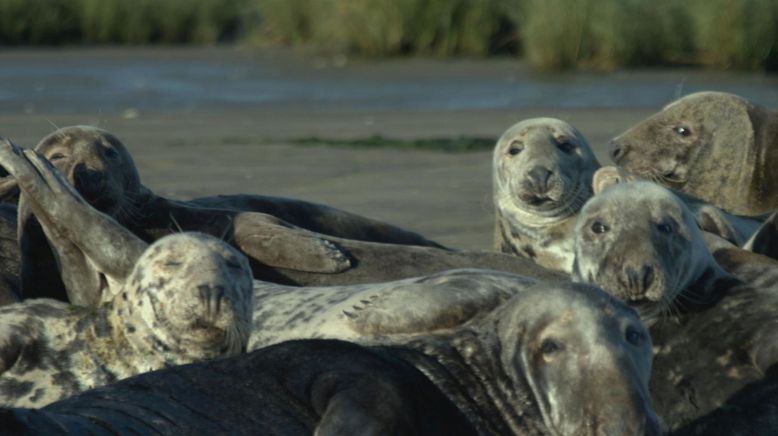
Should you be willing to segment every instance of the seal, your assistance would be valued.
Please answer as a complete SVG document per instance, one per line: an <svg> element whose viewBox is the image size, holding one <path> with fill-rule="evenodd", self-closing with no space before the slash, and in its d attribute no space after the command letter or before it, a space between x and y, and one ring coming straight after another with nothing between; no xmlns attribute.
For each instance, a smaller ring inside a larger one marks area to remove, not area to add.
<svg viewBox="0 0 778 436"><path fill-rule="evenodd" d="M639 181L611 186L595 195L583 208L576 225L574 280L595 284L639 310L644 321L649 324L655 351L651 390L657 412L671 429L679 428L716 410L748 384L765 382L765 374L778 360L778 316L774 309L778 303L778 261L740 249L715 236L706 236L698 229L691 211L667 189L650 182ZM705 240L715 238L718 244ZM715 256L707 247L714 247Z"/></svg>
<svg viewBox="0 0 778 436"><path fill-rule="evenodd" d="M134 162L126 147L113 134L87 125L59 129L42 140L35 149L54 164L89 204L112 217L148 243L175 231L199 231L230 240L254 261L258 274L275 267L318 273L336 273L347 269L351 266L344 252L317 235L297 228L286 220L322 232L348 238L362 238L383 242L440 246L414 233L383 223L332 208L290 199L240 196L203 199L191 203L166 199L158 196L142 185ZM21 258L21 288L25 298L45 297L64 300L74 292L72 287L60 280L56 272L60 265L49 248L47 238L22 195L19 216ZM244 211L240 208L268 211L277 215ZM90 304L86 301L71 300L74 304Z"/></svg>
<svg viewBox="0 0 778 436"><path fill-rule="evenodd" d="M289 341L231 358L176 367L142 375L91 391L40 410L6 410L0 413L2 427L36 432L85 430L178 433L192 430L234 434L251 434L270 428L277 434L474 434L571 435L590 434L659 435L659 426L647 392L651 360L651 340L635 312L597 288L579 284L565 283L557 285L543 284L518 292L489 314L452 329L422 332L401 343L369 347L330 340Z"/></svg>
<svg viewBox="0 0 778 436"><path fill-rule="evenodd" d="M12 144L7 141L0 144L0 164L15 176L23 191L22 198L40 223L47 247L51 247L56 255L56 265L68 292L67 298L76 305L95 305L114 292L107 292L111 285L116 265L132 265L145 247L143 241L112 218L92 208L52 165L46 164L37 153L25 153L23 159L13 148ZM283 232L282 225L277 232L267 222L243 221L242 215L238 215L233 223L240 228L243 236L234 242L246 252L251 248L273 250L272 255L283 261L282 255L289 258L288 263L296 262L295 256L305 257L306 253L296 251L310 245L296 243L299 236L326 243L347 251L352 268L337 274L323 274L259 265L254 268L254 275L277 282L305 285L351 284L391 280L422 275L453 268L478 267L506 270L540 278L558 278L562 275L545 270L528 260L497 253L459 252L427 247L364 242L322 236ZM98 264L91 259L109 257L110 261ZM317 252L309 252L309 256L312 260ZM57 274L56 270L48 273Z"/></svg>
<svg viewBox="0 0 778 436"><path fill-rule="evenodd" d="M769 213L778 207L778 174L772 170L778 166L778 113L754 104L736 95L718 92L702 92L686 96L664 107L661 111L632 127L612 140L610 153L614 162L632 172L671 188L691 194L715 206L736 214L750 216Z"/></svg>
<svg viewBox="0 0 778 436"><path fill-rule="evenodd" d="M550 118L534 118L521 121L507 130L498 141L493 152L493 198L495 206L495 228L494 249L502 252L528 257L545 267L570 273L573 261L573 238L576 215L585 202L593 195L591 188L593 175L600 165L583 135L571 125L561 120Z"/></svg>
<svg viewBox="0 0 778 436"><path fill-rule="evenodd" d="M761 229L766 229L766 222L769 222L768 216L750 217L731 214L689 194L668 188L692 213L700 229L708 233L716 235L738 246L753 251L755 234ZM646 180L621 168L612 166L603 166L595 172L592 183L594 192L601 192L604 188L613 184L641 180ZM764 243L757 243L757 251L766 249Z"/></svg>
<svg viewBox="0 0 778 436"><path fill-rule="evenodd" d="M246 347L250 326L252 280L248 261L238 252L222 241L204 234L182 233L160 239L145 250L112 299L92 310L49 299L30 300L0 308L0 404L7 406L40 407L84 390L155 369L240 353Z"/></svg>

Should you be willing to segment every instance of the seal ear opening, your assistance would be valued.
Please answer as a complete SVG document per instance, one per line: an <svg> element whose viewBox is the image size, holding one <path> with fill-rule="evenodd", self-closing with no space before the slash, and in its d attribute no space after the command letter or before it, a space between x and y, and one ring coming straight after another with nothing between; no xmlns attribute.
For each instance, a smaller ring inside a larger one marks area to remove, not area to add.
<svg viewBox="0 0 778 436"><path fill-rule="evenodd" d="M618 167L614 166L603 166L594 173L592 180L592 187L595 195L596 195L613 185L621 183L625 183L637 180L637 177Z"/></svg>

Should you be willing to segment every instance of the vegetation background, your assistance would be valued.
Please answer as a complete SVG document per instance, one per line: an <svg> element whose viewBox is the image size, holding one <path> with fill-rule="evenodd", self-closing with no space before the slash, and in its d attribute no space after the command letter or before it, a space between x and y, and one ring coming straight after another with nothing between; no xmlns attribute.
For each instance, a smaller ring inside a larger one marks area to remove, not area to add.
<svg viewBox="0 0 778 436"><path fill-rule="evenodd" d="M679 65L742 70L778 70L778 0L0 0L0 46L103 44L245 44L263 46L306 46L329 53L377 57L418 55L433 56L511 56L522 58L537 70L607 70L626 67Z"/></svg>

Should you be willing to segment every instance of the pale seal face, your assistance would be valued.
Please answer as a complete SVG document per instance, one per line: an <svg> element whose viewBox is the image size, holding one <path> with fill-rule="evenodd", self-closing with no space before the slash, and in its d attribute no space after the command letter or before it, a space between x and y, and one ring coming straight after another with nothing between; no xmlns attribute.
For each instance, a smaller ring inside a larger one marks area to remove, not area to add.
<svg viewBox="0 0 778 436"><path fill-rule="evenodd" d="M630 308L601 290L589 285L566 283L556 285L538 284L507 303L498 325L501 359L510 379L517 380L526 377L547 426L555 435L605 434L660 435L658 420L652 410L648 386L651 370L652 353L650 336L637 314Z"/></svg>
<svg viewBox="0 0 778 436"><path fill-rule="evenodd" d="M583 135L566 122L551 118L536 118L519 122L504 133L495 147L493 159L495 202L501 209L514 209L523 212L528 225L540 223L547 217L566 217L576 212L591 195L591 178L599 165Z"/></svg>
<svg viewBox="0 0 778 436"><path fill-rule="evenodd" d="M751 118L757 109L746 100L735 95L717 92L701 92L684 97L668 105L660 111L626 131L612 140L610 154L615 163L633 173L671 188L692 194L717 206L739 214L764 214L765 210L751 210L757 207L769 210L776 206L750 204L764 195L752 192L760 189L754 182L765 165L755 153L761 153L769 156L769 151L759 151Z"/></svg>
<svg viewBox="0 0 778 436"><path fill-rule="evenodd" d="M124 145L113 135L106 131L91 126L73 126L59 129L45 137L34 149L52 163L93 207L109 215L116 216L132 213L132 201L141 188L140 179L134 161Z"/></svg>
<svg viewBox="0 0 778 436"><path fill-rule="evenodd" d="M576 222L574 280L597 284L611 294L642 309L659 310L669 310L685 289L698 279L706 267L715 263L707 249L692 214L682 202L668 190L650 182L637 181L614 185L592 198L583 208Z"/></svg>
<svg viewBox="0 0 778 436"><path fill-rule="evenodd" d="M252 305L253 281L247 259L228 244L210 236L197 233L181 233L164 237L150 246L138 261L121 293L114 299L117 312L124 323L128 339L163 354L175 363L183 363L238 353L245 349L250 331Z"/></svg>

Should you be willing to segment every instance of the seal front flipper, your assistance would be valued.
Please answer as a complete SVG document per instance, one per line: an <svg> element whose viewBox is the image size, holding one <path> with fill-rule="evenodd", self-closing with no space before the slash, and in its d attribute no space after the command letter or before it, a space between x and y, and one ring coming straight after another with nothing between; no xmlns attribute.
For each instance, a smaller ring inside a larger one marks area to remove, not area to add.
<svg viewBox="0 0 778 436"><path fill-rule="evenodd" d="M259 213L238 213L234 219L234 242L245 254L261 263L269 266L307 272L322 273L338 273L351 268L351 263L345 253L334 244L319 237L315 234L289 225L278 219L268 215Z"/></svg>
<svg viewBox="0 0 778 436"><path fill-rule="evenodd" d="M454 328L461 325L476 317L490 312L523 287L529 287L536 281L517 275L487 271L483 275L473 274L479 270L463 269L455 271L448 271L418 279L395 282L391 289L381 289L358 293L339 305L346 323L355 331L363 335L411 334ZM491 282L488 287L484 282Z"/></svg>

